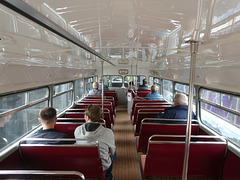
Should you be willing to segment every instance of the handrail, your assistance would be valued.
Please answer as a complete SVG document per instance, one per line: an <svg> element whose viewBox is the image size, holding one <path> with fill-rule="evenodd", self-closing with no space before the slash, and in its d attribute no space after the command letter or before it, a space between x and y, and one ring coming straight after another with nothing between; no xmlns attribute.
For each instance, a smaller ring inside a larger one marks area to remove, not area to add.
<svg viewBox="0 0 240 180"><path fill-rule="evenodd" d="M54 171L38 170L0 170L0 175L73 175L78 176L83 180L85 180L85 176L80 172L76 171Z"/></svg>

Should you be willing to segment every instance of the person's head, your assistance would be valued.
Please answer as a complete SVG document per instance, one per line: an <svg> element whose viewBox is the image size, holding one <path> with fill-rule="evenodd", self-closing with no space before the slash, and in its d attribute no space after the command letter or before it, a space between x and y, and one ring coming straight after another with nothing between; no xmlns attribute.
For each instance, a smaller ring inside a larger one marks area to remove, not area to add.
<svg viewBox="0 0 240 180"><path fill-rule="evenodd" d="M129 84L129 86L134 86L134 85L133 81L130 81Z"/></svg>
<svg viewBox="0 0 240 180"><path fill-rule="evenodd" d="M179 94L176 94L173 101L174 101L174 106L181 105L188 105L188 98L185 94L181 93L177 93Z"/></svg>
<svg viewBox="0 0 240 180"><path fill-rule="evenodd" d="M100 85L102 83L102 79L100 79L99 81Z"/></svg>
<svg viewBox="0 0 240 180"><path fill-rule="evenodd" d="M52 128L53 128L55 124L57 119L56 116L56 110L54 108L50 107L45 107L47 108L42 109L39 114L40 118L39 117L39 122L42 123L43 127L43 129Z"/></svg>
<svg viewBox="0 0 240 180"><path fill-rule="evenodd" d="M151 88L151 92L158 92L158 87L156 85L152 85Z"/></svg>
<svg viewBox="0 0 240 180"><path fill-rule="evenodd" d="M143 79L143 85L144 85L148 83L146 79Z"/></svg>
<svg viewBox="0 0 240 180"><path fill-rule="evenodd" d="M93 89L98 89L99 88L99 84L97 82L93 82Z"/></svg>
<svg viewBox="0 0 240 180"><path fill-rule="evenodd" d="M97 105L90 105L86 107L85 110L85 119L87 123L89 121L94 122L98 122L100 120L102 113L101 115L101 110L99 106Z"/></svg>

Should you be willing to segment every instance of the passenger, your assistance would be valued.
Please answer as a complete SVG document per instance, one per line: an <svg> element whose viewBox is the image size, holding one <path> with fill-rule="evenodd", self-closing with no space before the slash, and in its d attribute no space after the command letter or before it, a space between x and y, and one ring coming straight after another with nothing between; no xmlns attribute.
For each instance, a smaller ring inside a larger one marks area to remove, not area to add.
<svg viewBox="0 0 240 180"><path fill-rule="evenodd" d="M135 82L131 81L129 83L128 89L135 89L134 83Z"/></svg>
<svg viewBox="0 0 240 180"><path fill-rule="evenodd" d="M99 89L101 92L102 88L102 79L100 79L99 82ZM108 86L104 84L103 86L104 90L105 92L105 90L109 90Z"/></svg>
<svg viewBox="0 0 240 180"><path fill-rule="evenodd" d="M54 139L69 138L69 136L63 133L57 132L54 129L57 119L56 115L56 111L54 108L50 107L46 107L40 111L39 116L40 116L39 121L42 125L42 129L39 130L28 138L37 138ZM41 141L27 140L27 143L30 144L73 144L73 142L71 141Z"/></svg>
<svg viewBox="0 0 240 180"><path fill-rule="evenodd" d="M148 90L149 88L148 83L146 79L143 79L143 84L141 86L140 84L138 90Z"/></svg>
<svg viewBox="0 0 240 180"><path fill-rule="evenodd" d="M188 115L188 98L185 94L181 93L177 93L179 94L176 94L173 101L174 101L174 107L168 108L166 108L164 113L163 114L159 114L155 117L157 118L168 119L187 119ZM194 113L192 111L192 119L196 119L196 117ZM184 123L185 125L185 122Z"/></svg>
<svg viewBox="0 0 240 180"><path fill-rule="evenodd" d="M101 91L99 89L99 84L97 82L93 82L93 89L89 91L88 95L101 95Z"/></svg>
<svg viewBox="0 0 240 180"><path fill-rule="evenodd" d="M115 146L115 142L114 135L111 129L106 128L100 125L98 122L101 117L101 110L99 106L95 105L89 105L85 110L85 119L86 123L76 128L74 134L76 139L80 138L81 139L93 139L97 141L98 141L99 145L100 159L101 157L103 169L106 173L106 179L112 179L112 172L111 174L113 161L116 157Z"/></svg>
<svg viewBox="0 0 240 180"><path fill-rule="evenodd" d="M156 85L152 85L151 88L151 94L147 94L145 97L146 100L164 100L163 96L158 93L158 87Z"/></svg>

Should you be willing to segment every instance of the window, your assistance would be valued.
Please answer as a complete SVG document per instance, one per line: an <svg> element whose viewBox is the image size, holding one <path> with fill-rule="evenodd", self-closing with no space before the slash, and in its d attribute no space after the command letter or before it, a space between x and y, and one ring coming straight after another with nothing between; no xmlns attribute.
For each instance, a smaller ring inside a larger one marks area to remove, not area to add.
<svg viewBox="0 0 240 180"><path fill-rule="evenodd" d="M104 76L104 84L108 86L109 87L122 87L123 79L123 77L121 76Z"/></svg>
<svg viewBox="0 0 240 180"><path fill-rule="evenodd" d="M86 83L84 83L86 86L86 91L89 92L92 88L93 78L92 77L90 78L85 78L84 81Z"/></svg>
<svg viewBox="0 0 240 180"><path fill-rule="evenodd" d="M224 136L234 143L240 146L239 138L240 136L240 97L235 96L230 94L213 91L205 89L201 89L200 97L200 101L201 119L203 123L207 125L212 129L220 134Z"/></svg>
<svg viewBox="0 0 240 180"><path fill-rule="evenodd" d="M182 84L180 83L176 83L175 85L175 89L176 93L183 93L187 95L189 95L189 85ZM196 112L196 92L194 87L193 92L193 107L192 109L195 114Z"/></svg>
<svg viewBox="0 0 240 180"><path fill-rule="evenodd" d="M75 83L75 100L80 100L80 98L84 96L84 89L85 91L84 83L84 79L79 79L81 80L76 80Z"/></svg>
<svg viewBox="0 0 240 180"><path fill-rule="evenodd" d="M135 75L131 76L125 76L125 78L124 78L126 85L125 83L125 87L128 87L129 86L129 82L131 82L132 81L134 85L134 86L139 87L137 86L142 85L143 79L147 78L146 77L142 75L138 76L133 76Z"/></svg>
<svg viewBox="0 0 240 180"><path fill-rule="evenodd" d="M73 101L73 97L72 99L73 93L73 87L72 83L64 83L66 84L62 84L54 86L53 104L53 107L56 109L57 113L58 113L71 106L71 105Z"/></svg>
<svg viewBox="0 0 240 180"><path fill-rule="evenodd" d="M40 124L38 120L39 115L39 111L43 108L48 106L49 90L46 88L42 88L40 89L34 90L1 97L0 100L0 125L1 123L0 132L1 139L0 146L0 150L10 145L18 140L25 135L30 131Z"/></svg>
<svg viewBox="0 0 240 180"><path fill-rule="evenodd" d="M173 102L173 85L172 81L167 80L163 80L163 94L164 98L171 102Z"/></svg>

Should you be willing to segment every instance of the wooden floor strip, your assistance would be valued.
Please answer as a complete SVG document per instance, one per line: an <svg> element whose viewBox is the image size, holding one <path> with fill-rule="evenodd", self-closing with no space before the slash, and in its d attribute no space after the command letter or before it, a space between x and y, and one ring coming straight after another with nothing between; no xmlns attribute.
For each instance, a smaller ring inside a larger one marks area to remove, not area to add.
<svg viewBox="0 0 240 180"><path fill-rule="evenodd" d="M114 131L116 146L117 158L114 162L113 167L113 171L114 180L139 180L140 178L138 161L136 155L134 140L133 132L132 129L132 125L130 121L129 115L127 113L127 107L125 106L119 106L121 107L117 107L117 114L115 123L114 127Z"/></svg>

